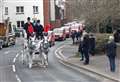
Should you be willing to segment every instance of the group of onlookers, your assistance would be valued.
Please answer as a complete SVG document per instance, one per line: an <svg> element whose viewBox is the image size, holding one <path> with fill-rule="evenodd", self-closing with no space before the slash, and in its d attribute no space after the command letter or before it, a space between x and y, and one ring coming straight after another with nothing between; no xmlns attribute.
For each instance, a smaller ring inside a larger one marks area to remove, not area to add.
<svg viewBox="0 0 120 82"><path fill-rule="evenodd" d="M74 45L75 41L75 37L77 41L78 39L79 41L79 45L78 52L79 52L81 57L79 58L81 58L80 61L84 61L84 65L88 65L89 64L90 56L90 55L94 56L95 54L96 40L95 35L92 33L88 33L84 30L86 29L81 30L83 31L77 32L74 31L71 35L73 42ZM107 56L109 60L110 64L110 70L113 72L115 72L115 66L116 68L115 64L116 52L117 48L116 50L117 47L116 42L120 42L120 30L117 30L113 35L109 36L109 39L105 46ZM79 35L77 40L77 33Z"/></svg>
<svg viewBox="0 0 120 82"><path fill-rule="evenodd" d="M92 34L89 35L85 30L83 30L82 34L80 39L79 46L78 50L80 53L81 54L81 58L80 61L84 61L84 65L86 65L89 64L89 54L91 54L91 55L95 55L95 43L97 42L95 41L95 36ZM85 61L84 60L85 60Z"/></svg>

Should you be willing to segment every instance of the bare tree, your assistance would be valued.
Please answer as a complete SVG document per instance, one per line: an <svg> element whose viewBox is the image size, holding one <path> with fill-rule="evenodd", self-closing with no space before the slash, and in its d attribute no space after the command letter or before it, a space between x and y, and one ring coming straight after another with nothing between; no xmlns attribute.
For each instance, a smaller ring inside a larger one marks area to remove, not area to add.
<svg viewBox="0 0 120 82"><path fill-rule="evenodd" d="M93 29L94 28L98 33L99 31L99 27L100 23L101 23L107 19L109 17L112 19L110 20L114 20L114 19L119 17L120 15L120 0L67 0L67 2L69 5L67 8L67 13L69 13L69 17L71 17L71 19L76 18L81 19L85 19L87 23L95 24L94 25Z"/></svg>

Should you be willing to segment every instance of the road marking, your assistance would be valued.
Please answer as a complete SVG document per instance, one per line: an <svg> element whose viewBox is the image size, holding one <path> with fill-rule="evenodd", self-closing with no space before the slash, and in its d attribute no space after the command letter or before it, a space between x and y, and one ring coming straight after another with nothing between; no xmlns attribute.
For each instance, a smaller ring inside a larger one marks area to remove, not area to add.
<svg viewBox="0 0 120 82"><path fill-rule="evenodd" d="M17 72L16 71L15 65L12 65L13 72Z"/></svg>
<svg viewBox="0 0 120 82"><path fill-rule="evenodd" d="M8 54L12 51L7 51L5 52L4 53L4 54Z"/></svg>
<svg viewBox="0 0 120 82"><path fill-rule="evenodd" d="M15 63L16 59L15 57L13 60L13 63Z"/></svg>
<svg viewBox="0 0 120 82"><path fill-rule="evenodd" d="M18 53L13 60L13 63L15 63L17 58L19 55Z"/></svg>
<svg viewBox="0 0 120 82"><path fill-rule="evenodd" d="M18 82L22 82L18 76L17 74L16 77Z"/></svg>
<svg viewBox="0 0 120 82"><path fill-rule="evenodd" d="M57 58L61 59L62 61L63 59L65 60L67 58L62 54L61 49L62 48L65 47L66 45L63 45L61 46L55 50L55 54ZM59 52L57 53L57 52ZM59 55L58 54L59 53ZM60 56L62 56L60 57ZM62 58L61 58L62 57Z"/></svg>
<svg viewBox="0 0 120 82"><path fill-rule="evenodd" d="M16 59L19 55L18 53L16 56Z"/></svg>
<svg viewBox="0 0 120 82"><path fill-rule="evenodd" d="M16 72L15 61L16 63L17 58L20 54L21 53L17 53L13 60L13 64L12 66L13 72L15 72L16 74L16 78L18 82L22 82L19 77ZM22 52L22 51L21 50L21 52Z"/></svg>

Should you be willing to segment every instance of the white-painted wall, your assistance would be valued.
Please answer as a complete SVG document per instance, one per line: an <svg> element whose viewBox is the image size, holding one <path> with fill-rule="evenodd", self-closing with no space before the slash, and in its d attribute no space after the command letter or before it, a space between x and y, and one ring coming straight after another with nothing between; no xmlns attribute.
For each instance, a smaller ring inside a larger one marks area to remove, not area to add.
<svg viewBox="0 0 120 82"><path fill-rule="evenodd" d="M27 17L31 17L31 19L34 18L40 19L41 21L42 26L44 23L43 7L43 0L4 0L4 5L2 6L7 7L8 7L8 15L5 15L5 10L3 7L4 11L3 9L4 14L3 12L4 16L4 20L5 19L8 17L10 17L10 21L12 22L12 25L16 25L17 27L16 21L25 21L26 22ZM24 14L18 14L17 16L16 11L16 6L24 6ZM39 14L33 14L33 6L38 6L39 8Z"/></svg>

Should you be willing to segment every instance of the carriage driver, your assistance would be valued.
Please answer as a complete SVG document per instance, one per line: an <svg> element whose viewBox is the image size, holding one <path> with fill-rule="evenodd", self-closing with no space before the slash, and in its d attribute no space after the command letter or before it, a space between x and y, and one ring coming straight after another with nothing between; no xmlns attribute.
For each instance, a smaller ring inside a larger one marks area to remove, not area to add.
<svg viewBox="0 0 120 82"><path fill-rule="evenodd" d="M35 31L35 29L33 25L30 21L30 17L27 18L27 24L26 22L23 29L25 30L25 31L27 35L27 40L29 40L29 37L32 36L33 36L33 34Z"/></svg>
<svg viewBox="0 0 120 82"><path fill-rule="evenodd" d="M40 24L40 20L37 20L37 23L35 27L36 34L36 38L39 39L40 36L40 39L43 39L43 33L44 29L42 25Z"/></svg>

